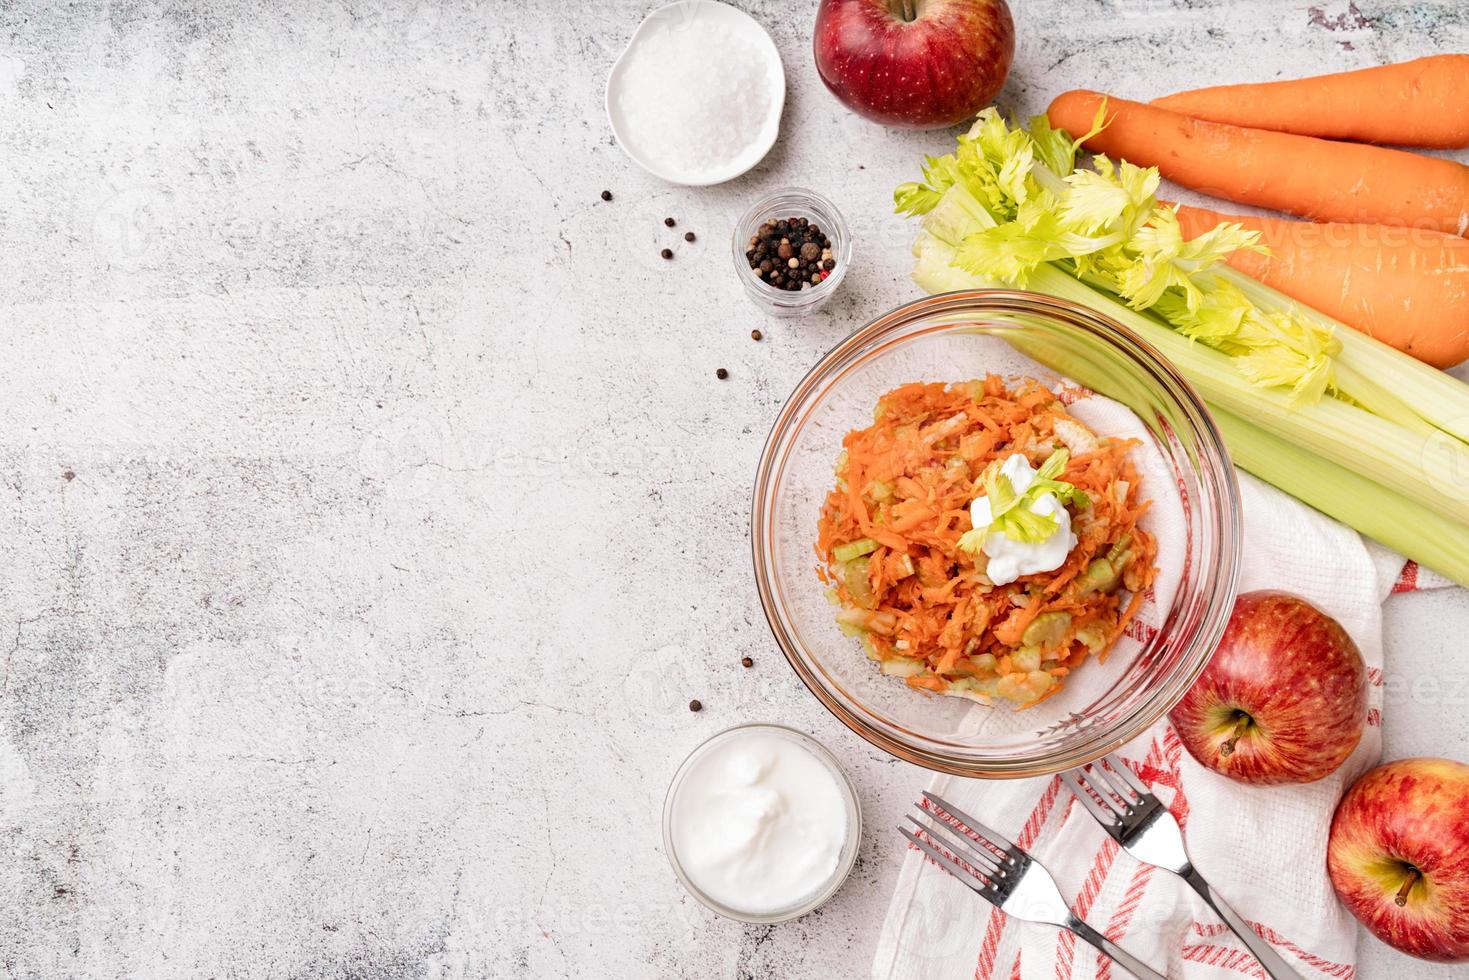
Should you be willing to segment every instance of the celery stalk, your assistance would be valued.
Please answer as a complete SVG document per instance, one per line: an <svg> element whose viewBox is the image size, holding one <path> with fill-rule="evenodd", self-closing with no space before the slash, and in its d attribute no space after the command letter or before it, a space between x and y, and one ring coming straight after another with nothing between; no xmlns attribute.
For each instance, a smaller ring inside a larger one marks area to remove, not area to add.
<svg viewBox="0 0 1469 980"><path fill-rule="evenodd" d="M1469 587L1469 527L1385 486L1363 473L1335 464L1272 433L1213 402L1209 409L1225 440L1234 464L1388 547ZM1038 341L1031 343L1007 333L1001 335L1023 352L1073 380L1119 400L1140 412L1148 406L1136 403L1115 385L1117 380L1095 366L1060 357L1053 346ZM1180 365L1185 374L1191 374L1187 365Z"/></svg>
<svg viewBox="0 0 1469 980"><path fill-rule="evenodd" d="M1469 452L1452 440L1416 433L1332 397L1310 405L1294 405L1284 392L1252 385L1235 370L1225 355L1183 337L1051 266L1035 271L1031 284L1040 291L1085 305L1123 323L1161 351L1177 367L1212 406L1224 408L1340 466L1424 500L1425 507L1469 523L1469 484L1444 476L1469 475Z"/></svg>
<svg viewBox="0 0 1469 980"><path fill-rule="evenodd" d="M1349 393L1351 398L1367 411L1422 436L1428 436L1440 431L1406 404L1381 386L1361 375L1355 366L1338 356L1334 365L1339 391L1344 394Z"/></svg>
<svg viewBox="0 0 1469 980"><path fill-rule="evenodd" d="M1469 438L1469 388L1393 349L1356 332L1348 327L1221 263L1208 268L1208 276L1234 286L1256 307L1313 323L1331 335L1343 347L1332 356L1335 390L1373 413L1419 433L1435 425L1463 439ZM1056 195L1066 192L1066 181L1039 161L1032 165L1030 173L1038 185ZM1088 284L1105 293L1112 294L1105 282L1078 271ZM1420 393L1430 389L1433 395L1426 398ZM1432 372L1439 376L1427 379L1425 372Z"/></svg>
<svg viewBox="0 0 1469 980"><path fill-rule="evenodd" d="M1225 439L1235 464L1393 550L1464 585L1469 587L1469 529L1370 479L1302 450L1225 410L1214 408L1212 414Z"/></svg>
<svg viewBox="0 0 1469 980"><path fill-rule="evenodd" d="M1343 348L1337 357L1338 363L1369 374L1380 384L1391 390L1423 419L1462 440L1469 441L1469 386L1439 370L1294 300L1251 277L1230 268L1221 268L1216 271L1261 306L1277 308L1291 306L1303 314L1334 328Z"/></svg>
<svg viewBox="0 0 1469 980"><path fill-rule="evenodd" d="M1324 398L1314 404L1296 406L1285 392L1253 385L1239 374L1226 355L1192 341L1047 263L1033 271L1030 284L1032 289L1083 305L1124 324L1163 353L1213 407L1225 409L1341 467L1423 501L1424 508L1469 523L1469 451L1455 439L1410 430L1335 398ZM935 265L941 260L936 239L928 238L914 275L923 286L922 260ZM998 288L1004 284L964 273L970 288ZM957 194L956 204L964 207L966 192L956 186L945 193L945 200ZM955 278L946 275L943 288L955 288ZM939 211L938 207L925 220L925 230Z"/></svg>

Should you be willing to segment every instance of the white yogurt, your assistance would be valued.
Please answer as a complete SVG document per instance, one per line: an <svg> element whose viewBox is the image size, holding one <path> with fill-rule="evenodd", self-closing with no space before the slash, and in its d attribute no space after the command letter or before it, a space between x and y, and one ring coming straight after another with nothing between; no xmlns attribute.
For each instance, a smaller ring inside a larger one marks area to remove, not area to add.
<svg viewBox="0 0 1469 980"><path fill-rule="evenodd" d="M837 874L848 832L848 805L845 785L821 758L790 736L758 730L736 730L713 742L693 760L676 788L670 812L670 836L676 859L692 885L711 899L738 912L763 915L790 909L828 885Z"/></svg>
<svg viewBox="0 0 1469 980"><path fill-rule="evenodd" d="M1022 576L1055 570L1061 566L1079 541L1072 531L1070 514L1051 492L1046 492L1039 494L1029 508L1033 513L1054 518L1057 527L1050 536L1039 542L1031 543L1014 540L1002 531L987 534L982 549L988 558L986 573L994 585L1007 585ZM1000 473L1008 478L1015 493L1023 493L1035 480L1036 472L1024 455L1017 453L1006 459L1000 467ZM992 521L992 510L988 496L980 496L971 503L971 522L976 529L988 527Z"/></svg>

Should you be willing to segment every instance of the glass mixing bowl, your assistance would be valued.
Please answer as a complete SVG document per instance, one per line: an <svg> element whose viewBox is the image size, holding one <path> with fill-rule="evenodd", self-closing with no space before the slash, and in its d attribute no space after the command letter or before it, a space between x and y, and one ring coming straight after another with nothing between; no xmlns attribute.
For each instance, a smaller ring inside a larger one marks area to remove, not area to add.
<svg viewBox="0 0 1469 980"><path fill-rule="evenodd" d="M989 290L936 295L897 308L856 331L822 359L795 390L776 420L760 460L752 508L752 546L758 590L770 626L792 667L817 698L854 732L894 756L941 772L984 778L1039 776L1085 764L1134 739L1169 711L1201 672L1224 630L1233 603L1239 548L1239 490L1221 437L1199 397L1161 354L1124 327L1080 305L1028 292ZM1071 410L1102 433L1139 438L1134 457L1143 473L1143 494L1154 502L1143 523L1159 537L1159 573L1150 627L1119 643L1104 662L1094 656L1069 676L1061 693L1025 710L926 694L880 672L856 641L838 630L826 588L816 575L816 524L846 432L868 426L878 396L906 382L965 381L988 375L1037 378L1056 389L1081 385L1106 398L1078 401Z"/></svg>

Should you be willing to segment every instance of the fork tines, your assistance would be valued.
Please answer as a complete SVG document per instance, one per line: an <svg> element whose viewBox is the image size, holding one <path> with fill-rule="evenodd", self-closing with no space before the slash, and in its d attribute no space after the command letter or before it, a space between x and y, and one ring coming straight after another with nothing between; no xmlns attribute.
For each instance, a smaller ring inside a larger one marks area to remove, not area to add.
<svg viewBox="0 0 1469 980"><path fill-rule="evenodd" d="M1106 826L1117 826L1135 814L1136 809L1154 799L1147 788L1119 756L1109 755L1094 763L1061 774L1062 779L1077 798L1099 822Z"/></svg>
<svg viewBox="0 0 1469 980"><path fill-rule="evenodd" d="M903 835L943 868L991 900L999 900L1006 888L1008 871L1017 863L1017 855L1022 855L1009 840L937 796L925 792L924 797L931 806L917 805L920 813L928 817L930 822L925 822L910 814L907 818L922 834L916 834L903 827L898 828Z"/></svg>

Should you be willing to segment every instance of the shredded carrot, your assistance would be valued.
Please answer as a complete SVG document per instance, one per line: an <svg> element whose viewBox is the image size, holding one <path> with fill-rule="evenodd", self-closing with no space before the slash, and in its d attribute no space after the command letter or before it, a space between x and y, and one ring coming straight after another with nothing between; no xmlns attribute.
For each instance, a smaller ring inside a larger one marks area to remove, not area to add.
<svg viewBox="0 0 1469 980"><path fill-rule="evenodd" d="M1037 467L1075 431L1091 432L1068 412L1055 392L1032 380L1009 389L1001 378L957 384L913 383L891 390L878 401L872 426L847 433L836 487L827 495L817 527L822 580L833 586L850 622L862 622L875 657L906 662L906 684L918 690L1003 698L1025 708L1053 695L1095 648L1102 659L1140 609L1143 592L1155 575L1156 541L1137 523L1150 503L1141 496L1141 479L1129 456L1134 441L1095 437L1073 448L1060 478L1086 493L1085 505L1069 504L1078 542L1060 568L997 586L987 577L987 556L958 548L959 538L971 529L969 503L985 492L985 471L1019 452ZM835 548L865 539L873 541L852 570L835 558ZM1025 641L1033 624L1040 635Z"/></svg>

